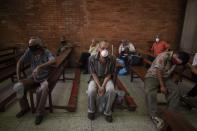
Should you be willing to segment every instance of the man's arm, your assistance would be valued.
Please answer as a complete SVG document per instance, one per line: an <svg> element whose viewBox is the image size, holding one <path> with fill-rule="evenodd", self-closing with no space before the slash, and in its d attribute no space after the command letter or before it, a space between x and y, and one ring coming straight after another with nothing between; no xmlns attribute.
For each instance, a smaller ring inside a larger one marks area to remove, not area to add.
<svg viewBox="0 0 197 131"><path fill-rule="evenodd" d="M20 56L20 58L17 63L16 73L18 81L20 80L20 71L22 58Z"/></svg>
<svg viewBox="0 0 197 131"><path fill-rule="evenodd" d="M150 49L151 52L154 53L154 47L155 43L153 43Z"/></svg>
<svg viewBox="0 0 197 131"><path fill-rule="evenodd" d="M25 63L29 61L30 61L31 57L30 56L29 49L26 49L24 53L20 58L17 63L16 71L17 79L20 80L20 75L21 63Z"/></svg>
<svg viewBox="0 0 197 131"><path fill-rule="evenodd" d="M162 72L160 69L156 69L157 77L159 81L160 85L160 89L162 93L166 94L167 92L167 87L166 89L165 85L163 81Z"/></svg>
<svg viewBox="0 0 197 131"><path fill-rule="evenodd" d="M170 44L166 42L165 43L165 51L169 51L170 49Z"/></svg>
<svg viewBox="0 0 197 131"><path fill-rule="evenodd" d="M51 60L50 60L47 62L37 66L33 71L33 74L31 75L36 76L40 69L46 67L50 65L55 64L56 60L55 58Z"/></svg>
<svg viewBox="0 0 197 131"><path fill-rule="evenodd" d="M106 88L105 87L107 83L111 78L111 74L108 74L105 78L102 85L102 88Z"/></svg>
<svg viewBox="0 0 197 131"><path fill-rule="evenodd" d="M93 78L96 83L97 87L96 86L97 90L99 88L101 88L100 82L96 74L94 73L92 74L91 74Z"/></svg>
<svg viewBox="0 0 197 131"><path fill-rule="evenodd" d="M55 64L56 60L55 58L51 60L49 60L49 61L38 66L39 68L43 68L53 64Z"/></svg>

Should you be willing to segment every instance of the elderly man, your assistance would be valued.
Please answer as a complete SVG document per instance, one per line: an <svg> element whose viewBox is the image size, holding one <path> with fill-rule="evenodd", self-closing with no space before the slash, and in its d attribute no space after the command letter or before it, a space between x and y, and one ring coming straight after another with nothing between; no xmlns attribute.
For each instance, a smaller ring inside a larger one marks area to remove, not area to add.
<svg viewBox="0 0 197 131"><path fill-rule="evenodd" d="M40 124L42 120L44 115L44 111L48 93L49 89L48 88L48 83L47 79L49 75L49 65L55 63L55 59L50 51L46 49L43 47L41 39L37 37L32 37L29 41L28 47L23 55L22 55L17 64L17 77L19 82L14 85L14 89L16 92L18 100L19 98L19 102L21 109L21 111L15 116L18 118L22 117L25 114L30 110L27 98L27 92L28 90L33 88L37 88L36 93L37 103L35 124L37 125ZM27 62L31 63L32 74L29 78L21 80L20 77L20 67L21 63L24 63Z"/></svg>
<svg viewBox="0 0 197 131"><path fill-rule="evenodd" d="M106 121L108 122L112 122L113 121L112 116L112 112L111 110L113 102L115 98L115 94L114 85L112 81L112 75L114 71L115 65L115 58L109 55L109 45L106 41L102 41L99 43L98 52L98 53L94 55L90 56L89 61L89 67L91 76L90 81L88 87L88 117L90 120L94 120L95 118L96 108L96 104L99 109L99 111L104 113Z"/></svg>
<svg viewBox="0 0 197 131"><path fill-rule="evenodd" d="M164 124L163 120L159 117L157 109L157 94L158 88L164 95L165 93L168 103L168 108L171 110L176 110L179 104L179 98L180 100L179 91L177 85L172 81L171 77L170 77L172 73L176 66L177 65L183 65L187 63L189 59L189 54L188 54L184 52L180 52L176 53L172 52L164 52L159 55L156 58L153 62L147 73L145 77L145 84L147 99L149 112L151 119L156 126L157 128L161 129L164 125Z"/></svg>

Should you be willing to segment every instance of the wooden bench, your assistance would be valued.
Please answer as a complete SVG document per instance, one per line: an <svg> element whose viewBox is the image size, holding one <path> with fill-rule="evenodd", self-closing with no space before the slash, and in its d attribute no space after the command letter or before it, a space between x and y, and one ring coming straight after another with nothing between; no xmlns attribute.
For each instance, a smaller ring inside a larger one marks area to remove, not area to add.
<svg viewBox="0 0 197 131"><path fill-rule="evenodd" d="M58 109L65 109L71 112L72 112L76 111L77 107L78 90L79 89L80 77L80 69L78 68L76 69L75 70L75 77L73 78L65 78L68 80L73 80L71 92L68 103L65 107L65 105L61 106L57 105L53 105L53 108Z"/></svg>
<svg viewBox="0 0 197 131"><path fill-rule="evenodd" d="M74 78L69 78L69 80L74 80L73 87L72 91L70 91L74 93L71 93L72 98L70 98L69 102L70 102L68 106L61 106L53 105L52 102L52 92L55 86L61 75L63 75L63 80L65 80L66 79L64 75L65 65L67 64L70 53L71 55L72 48L66 48L60 55L56 57L56 62L54 66L53 67L52 66L53 70L50 74L49 79L48 77L49 87L49 92L48 97L49 103L49 107L45 107L50 110L51 114L53 112L53 108L60 109L69 109L67 110L72 111L76 110L76 102L73 102L76 96L76 91L78 87L79 80L79 76L77 76ZM33 96L33 93L35 93L35 89L29 91L30 95L30 100L32 112L33 113L35 112L35 108ZM81 73L78 70L77 74Z"/></svg>
<svg viewBox="0 0 197 131"><path fill-rule="evenodd" d="M116 84L119 90L121 90L125 92L125 94L124 99L127 105L127 109L130 111L135 111L137 107L137 105L133 98L131 97L127 89L128 89L125 85L125 83L124 85L118 77L116 79Z"/></svg>
<svg viewBox="0 0 197 131"><path fill-rule="evenodd" d="M168 126L166 130L169 131L197 131L197 130L189 121L188 122L184 116L183 118L183 115L177 112L166 109L160 108L160 110L162 113L162 117L165 122L166 124L167 122L167 126Z"/></svg>
<svg viewBox="0 0 197 131"><path fill-rule="evenodd" d="M125 107L121 106L121 108L125 109L125 108L129 110L130 111L135 111L137 107L137 105L133 98L131 97L128 91L128 87L126 87L126 85L119 79L118 74L117 76L119 70L122 66L121 64L117 63L116 62L115 71L113 75L113 81L115 84L115 88L117 87L118 89L125 92L125 94L124 99L127 105L127 107ZM112 111L116 105L115 106L115 101L112 108Z"/></svg>
<svg viewBox="0 0 197 131"><path fill-rule="evenodd" d="M22 54L23 53L17 52L17 47L7 47L9 48L0 49L0 82L2 82L7 79L11 78L12 82L14 82L16 73L16 65L17 61ZM6 89L1 91L0 94L0 111L5 111L5 107L16 95L11 86L10 88L6 88ZM23 76L24 75L25 77L25 71L29 66L28 64L22 67Z"/></svg>
<svg viewBox="0 0 197 131"><path fill-rule="evenodd" d="M143 59L142 64L139 66L140 65L136 66L132 66L130 71L131 77L130 81L131 80L132 83L134 76L135 73L137 76L137 78L139 78L144 81L146 73L148 69L146 68L146 64L151 65L151 62L144 58Z"/></svg>

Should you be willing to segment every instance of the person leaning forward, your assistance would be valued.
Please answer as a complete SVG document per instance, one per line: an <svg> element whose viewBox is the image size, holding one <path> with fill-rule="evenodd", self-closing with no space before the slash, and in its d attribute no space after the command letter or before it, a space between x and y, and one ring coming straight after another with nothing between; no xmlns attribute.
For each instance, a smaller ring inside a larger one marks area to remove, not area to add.
<svg viewBox="0 0 197 131"><path fill-rule="evenodd" d="M168 104L168 109L176 111L179 104L180 95L179 94L179 90L176 84L172 80L171 75L177 65L184 65L188 62L189 58L189 54L184 52L178 52L178 53L170 51L171 52L164 52L158 55L154 61L153 62L150 68L149 68L145 77L145 84L147 100L148 108L151 119L156 126L156 127L160 129L163 128L164 124L163 120L160 117L158 113L157 106L157 92L159 88L161 92L161 93L165 94Z"/></svg>
<svg viewBox="0 0 197 131"><path fill-rule="evenodd" d="M48 49L44 48L41 39L37 37L32 37L29 41L28 47L25 51L25 52L21 57L17 63L17 78L19 82L16 83L13 88L16 92L19 103L21 110L16 116L18 118L22 117L23 115L27 113L30 109L27 98L27 91L31 89L36 88L36 101L37 99L36 115L35 124L37 125L41 123L43 119L44 114L45 106L47 99L49 89L48 88L48 81L47 81L49 74L50 69L49 65L53 64L55 63L55 59L51 52ZM27 62L31 63L31 68L32 72L30 76L28 78L24 79L20 79L20 67L21 63L27 63Z"/></svg>
<svg viewBox="0 0 197 131"><path fill-rule="evenodd" d="M113 121L112 116L112 110L111 112L113 102L114 102L115 97L115 93L114 84L112 80L112 75L114 71L115 67L115 58L110 55L108 50L109 46L109 45L106 41L102 41L99 43L98 52L98 53L94 55L90 56L89 61L89 67L91 76L88 87L88 117L90 120L94 120L96 111L102 112L105 116L105 118L107 122L111 122Z"/></svg>

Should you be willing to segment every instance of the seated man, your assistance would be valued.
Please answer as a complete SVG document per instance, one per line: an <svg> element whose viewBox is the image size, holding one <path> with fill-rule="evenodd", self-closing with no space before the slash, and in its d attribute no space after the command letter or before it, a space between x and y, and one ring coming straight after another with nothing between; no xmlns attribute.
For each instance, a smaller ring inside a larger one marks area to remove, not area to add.
<svg viewBox="0 0 197 131"><path fill-rule="evenodd" d="M175 53L171 51L172 52L164 52L158 55L154 61L153 62L150 68L149 68L145 77L145 85L149 112L151 119L156 126L156 127L160 129L161 128L164 126L164 122L163 121L159 116L157 109L157 94L158 88L164 95L165 93L168 103L168 108L172 110L176 110L179 104L179 98L180 100L179 91L177 86L172 80L171 75L177 64L178 65L183 65L187 63L189 59L189 54L182 52Z"/></svg>
<svg viewBox="0 0 197 131"><path fill-rule="evenodd" d="M130 70L130 65L138 64L139 61L140 63L140 58L137 54L136 56L136 51L134 45L130 42L127 40L123 40L120 42L122 42L119 47L119 59L123 60L125 65L126 65L126 69L127 71Z"/></svg>
<svg viewBox="0 0 197 131"><path fill-rule="evenodd" d="M160 40L159 36L157 35L155 39L155 43L153 43L151 50L155 57L159 55L161 53L165 51L168 51L170 47L170 46L167 42Z"/></svg>
<svg viewBox="0 0 197 131"><path fill-rule="evenodd" d="M134 53L135 52L135 48L133 44L127 40L122 40L120 45L119 48L119 55L124 54L124 51L127 50L128 50L129 53Z"/></svg>
<svg viewBox="0 0 197 131"><path fill-rule="evenodd" d="M55 63L55 58L53 57L51 52L43 47L41 39L37 37L32 37L29 41L28 47L17 63L17 77L19 81L19 82L15 84L13 88L16 91L17 97L19 100L19 104L21 108L21 111L16 115L17 119L21 117L30 110L27 98L27 92L28 90L33 88L37 88L36 93L37 103L35 125L40 124L43 118L45 106L49 89L48 88L48 83L47 79L49 75L49 65ZM32 73L30 77L26 79L21 80L20 77L20 64L25 62L30 62L31 64Z"/></svg>
<svg viewBox="0 0 197 131"><path fill-rule="evenodd" d="M112 81L112 75L114 71L115 67L115 58L109 55L109 50L108 52L109 45L107 42L103 41L101 41L99 45L98 52L97 54L90 56L89 61L89 65L91 77L90 80L88 87L88 118L91 120L95 120L96 106L97 103L100 112L104 111L105 118L107 122L111 122L113 121L112 117L112 113L111 109L115 98L115 92L114 85ZM97 98L100 98L99 101L96 102Z"/></svg>
<svg viewBox="0 0 197 131"><path fill-rule="evenodd" d="M57 56L62 52L64 51L66 47L71 47L71 44L66 40L64 36L61 37L60 45L57 50Z"/></svg>

